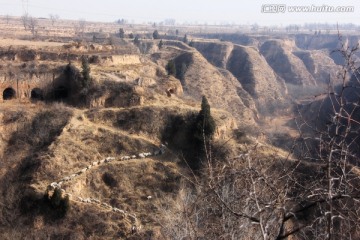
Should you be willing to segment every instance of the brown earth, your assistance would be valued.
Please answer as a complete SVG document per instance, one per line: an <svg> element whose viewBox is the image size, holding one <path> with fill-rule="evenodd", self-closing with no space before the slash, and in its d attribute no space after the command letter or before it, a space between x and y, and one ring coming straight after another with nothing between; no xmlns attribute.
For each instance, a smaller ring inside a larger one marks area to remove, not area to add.
<svg viewBox="0 0 360 240"><path fill-rule="evenodd" d="M251 46L238 45L228 42L196 39L189 45L177 40L164 40L162 49L158 48L159 40L141 39L141 44L137 47L131 39L117 40L113 33L118 31L119 25L115 24L88 23L83 36L75 34L74 21L59 20L52 28L49 20L39 19L40 27L37 37L22 29L20 18L11 18L9 23L0 20L0 27L6 38L0 40L0 92L2 96L0 106L0 238L6 239L165 239L161 231L168 218L163 212L175 212L179 206L178 198L189 171L184 162L183 153L173 146L166 148L165 154L140 157L140 153L154 153L161 149L167 136L177 146L189 144L181 128L189 116L194 116L199 112L201 96L205 95L211 105L212 114L216 123L215 144L227 149L230 157L238 155L253 144L261 146L264 155L289 156L287 152L266 144L275 138L281 142L281 135L285 133L292 138L298 135L289 123L294 119L289 110L291 105L288 87L291 83L302 89L326 82L327 70L334 79L338 68L325 50L301 50L294 40L270 40L258 37L247 39ZM66 100L62 103L34 99L33 91L44 94L52 88L66 83L61 81L64 67L70 60L77 69L81 69L81 58L84 54L89 57L92 78L99 87L89 94L85 106ZM79 173L70 181L63 181L62 188L70 197L71 208L65 218L58 218L44 196L49 184L61 182L64 177ZM126 27L126 33L135 32L144 37L152 33L147 26ZM174 61L177 71L176 76L168 76L165 67L170 60ZM95 199L107 205L89 203L83 200L89 198ZM98 163L108 157L114 157L115 161ZM102 27L102 33L94 34ZM169 132L176 132L173 137Z"/></svg>

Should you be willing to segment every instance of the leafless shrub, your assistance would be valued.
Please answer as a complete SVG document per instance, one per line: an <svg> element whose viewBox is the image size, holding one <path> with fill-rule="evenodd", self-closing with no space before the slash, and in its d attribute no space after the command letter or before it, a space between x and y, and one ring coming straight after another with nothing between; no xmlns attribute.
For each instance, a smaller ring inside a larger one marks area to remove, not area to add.
<svg viewBox="0 0 360 240"><path fill-rule="evenodd" d="M21 20L25 30L29 30L32 33L33 37L36 37L38 32L38 22L36 18L31 16L27 13L25 13L21 18Z"/></svg>
<svg viewBox="0 0 360 240"><path fill-rule="evenodd" d="M308 196L307 197L308 201L320 204L317 208L319 212L316 221L314 220L312 227L306 230L306 234L311 234L317 239L350 239L359 238L360 234L360 227L358 223L359 215L359 207L360 193L358 189L360 184L360 177L358 168L359 160L359 140L357 139L360 132L359 105L359 100L357 96L358 87L354 83L358 75L354 59L354 54L358 51L359 45L352 47L345 44L339 32L339 39L341 44L341 48L337 50L343 57L345 61L340 77L342 83L338 86L329 86L327 96L321 103L321 109L319 109L318 120L321 123L315 126L306 120L306 115L298 123L299 128L302 132L305 128L310 129L313 135L303 135L304 150L303 159L306 161L315 163L322 166L324 174L318 177L312 184L312 189L307 189ZM353 81L348 81L348 74L353 75Z"/></svg>
<svg viewBox="0 0 360 240"><path fill-rule="evenodd" d="M53 26L55 23L55 22L59 20L60 19L59 15L55 14L50 14L49 16L51 20Z"/></svg>
<svg viewBox="0 0 360 240"><path fill-rule="evenodd" d="M87 23L85 19L79 19L77 23L74 24L74 28L75 34L80 36L82 37L85 31Z"/></svg>
<svg viewBox="0 0 360 240"><path fill-rule="evenodd" d="M25 30L27 30L28 26L29 17L31 17L27 14L29 13L25 13L25 14L21 16L21 21Z"/></svg>
<svg viewBox="0 0 360 240"><path fill-rule="evenodd" d="M38 23L37 19L33 17L29 17L28 22L28 27L34 38L35 36L36 38L38 31Z"/></svg>
<svg viewBox="0 0 360 240"><path fill-rule="evenodd" d="M177 205L173 206L162 205L161 213L162 211L163 222L160 222L162 229L162 233L166 238L173 239L198 239L197 231L199 228L198 224L197 224L200 219L196 218L198 210L196 207L198 206L197 199L198 198L196 194L190 190L193 187L185 185L184 183L179 191L178 198L176 199ZM172 203L171 198L164 202Z"/></svg>

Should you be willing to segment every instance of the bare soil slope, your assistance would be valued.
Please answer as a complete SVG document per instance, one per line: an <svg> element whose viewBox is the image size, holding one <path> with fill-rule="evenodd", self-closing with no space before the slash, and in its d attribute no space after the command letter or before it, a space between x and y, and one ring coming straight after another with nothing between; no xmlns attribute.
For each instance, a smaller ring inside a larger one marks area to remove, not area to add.
<svg viewBox="0 0 360 240"><path fill-rule="evenodd" d="M229 71L224 76L229 79L233 78L231 75L236 77L240 85L237 89L244 89L253 99L256 104L257 109L262 113L267 113L268 111L272 111L278 106L284 104L287 93L287 90L284 81L273 71L264 58L255 47L247 47L224 42L194 41L193 46L202 53L209 62L220 68Z"/></svg>
<svg viewBox="0 0 360 240"><path fill-rule="evenodd" d="M297 56L292 53L296 47L294 42L290 40L268 40L260 46L260 51L262 55L264 55L268 63L276 73L284 79L286 83L298 85L316 85L316 82L314 78L308 71L306 67L303 62Z"/></svg>

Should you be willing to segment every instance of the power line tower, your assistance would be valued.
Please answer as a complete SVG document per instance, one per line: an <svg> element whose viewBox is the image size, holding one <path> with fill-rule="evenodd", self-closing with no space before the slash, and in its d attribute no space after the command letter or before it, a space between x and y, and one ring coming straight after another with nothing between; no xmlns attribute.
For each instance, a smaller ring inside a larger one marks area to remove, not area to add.
<svg viewBox="0 0 360 240"><path fill-rule="evenodd" d="M28 0L22 0L22 6L24 14L28 14Z"/></svg>

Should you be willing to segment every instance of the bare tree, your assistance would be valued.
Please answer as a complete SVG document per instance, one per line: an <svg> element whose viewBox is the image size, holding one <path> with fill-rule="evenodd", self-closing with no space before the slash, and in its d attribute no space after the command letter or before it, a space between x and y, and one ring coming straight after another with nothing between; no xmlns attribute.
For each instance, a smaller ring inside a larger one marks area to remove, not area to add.
<svg viewBox="0 0 360 240"><path fill-rule="evenodd" d="M25 30L27 30L28 26L29 17L28 13L26 13L21 16L21 20Z"/></svg>
<svg viewBox="0 0 360 240"><path fill-rule="evenodd" d="M28 20L28 28L32 34L34 38L35 36L36 38L38 31L38 20L35 18L30 16Z"/></svg>
<svg viewBox="0 0 360 240"><path fill-rule="evenodd" d="M171 18L167 19L164 20L164 24L170 26L174 26L176 22L176 20L174 19L169 19Z"/></svg>
<svg viewBox="0 0 360 240"><path fill-rule="evenodd" d="M25 30L29 30L32 34L34 38L37 35L38 31L38 20L34 17L31 16L26 13L21 17L21 20L23 24Z"/></svg>
<svg viewBox="0 0 360 240"><path fill-rule="evenodd" d="M51 20L53 26L55 23L55 22L59 20L60 19L59 15L55 14L50 14L49 16Z"/></svg>
<svg viewBox="0 0 360 240"><path fill-rule="evenodd" d="M75 34L77 34L81 36L83 36L84 32L85 32L86 26L87 23L85 19L79 19L77 23L74 26Z"/></svg>
<svg viewBox="0 0 360 240"><path fill-rule="evenodd" d="M359 72L355 65L354 56L355 52L358 51L359 45L352 47L345 44L340 33L338 33L339 39L341 46L337 51L342 55L345 61L342 71L340 75L341 83L339 86L329 86L329 91L326 98L320 103L319 116L317 120L322 124L316 126L306 121L306 117L303 117L302 125L298 124L300 129L308 128L314 133L315 137L311 138L304 138L304 143L308 153L305 160L313 162L315 161L323 167L324 173L317 181L313 183L313 188L310 195L306 197L319 205L319 210L321 213L313 226L318 227L317 229L308 229L319 239L355 239L360 237L360 227L358 221L360 212L359 208L360 194L359 190L360 182L360 173L357 166L360 162L359 143L358 137L360 132L360 123L358 89L359 89ZM349 82L348 76L352 76Z"/></svg>

